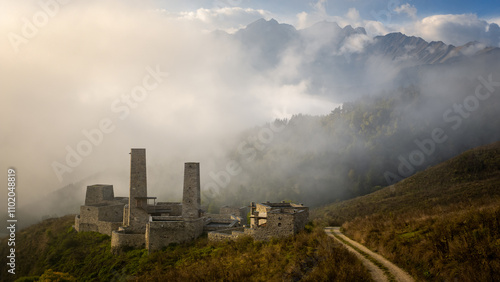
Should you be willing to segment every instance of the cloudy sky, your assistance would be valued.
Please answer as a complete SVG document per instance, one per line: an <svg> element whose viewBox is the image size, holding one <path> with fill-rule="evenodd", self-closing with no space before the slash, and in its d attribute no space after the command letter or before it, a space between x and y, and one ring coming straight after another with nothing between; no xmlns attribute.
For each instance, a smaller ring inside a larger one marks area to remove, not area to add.
<svg viewBox="0 0 500 282"><path fill-rule="evenodd" d="M399 31L406 34L419 36L429 41L440 40L448 44L461 45L475 40L498 46L500 33L497 25L500 23L500 4L494 0L472 1L461 1L401 0L315 0L311 1L293 0L289 1L277 0L264 1L246 0L177 1L155 1L154 5L163 9L173 17L181 17L198 23L208 30L221 29L231 32L243 27L249 23L262 17L267 19L274 18L279 21L291 24L298 28L305 28L321 20L334 21L341 25L364 26L370 34L383 35L389 32Z"/></svg>
<svg viewBox="0 0 500 282"><path fill-rule="evenodd" d="M12 166L19 171L19 192L25 203L108 168L128 172L130 147L143 147L148 149L148 162L176 164L167 171L176 177L174 182L181 183L182 162L202 161L202 173L208 174L212 164L228 150L223 145L244 129L298 113L326 114L344 101L322 97L309 92L309 81L292 72L295 61L306 60L293 54L274 69L261 72L252 67L248 56L236 42L222 38L215 39L209 32L218 29L233 32L260 18L272 19L303 29L319 21L334 21L341 25L363 26L370 35L381 35L394 31L457 45L476 40L499 47L500 6L494 1L411 1L386 0L314 1L197 0L193 1L169 0L127 1L34 0L18 1L0 0L0 140L1 172ZM116 183L118 192L128 190L126 175L120 179L100 179L101 183ZM164 188L163 184L156 186L151 180L153 192ZM0 180L5 184L6 174L1 173Z"/></svg>

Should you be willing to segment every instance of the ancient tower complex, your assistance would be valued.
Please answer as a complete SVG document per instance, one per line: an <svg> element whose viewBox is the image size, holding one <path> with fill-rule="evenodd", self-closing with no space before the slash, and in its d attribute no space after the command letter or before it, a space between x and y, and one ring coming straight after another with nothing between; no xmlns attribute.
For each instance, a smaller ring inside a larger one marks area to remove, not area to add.
<svg viewBox="0 0 500 282"><path fill-rule="evenodd" d="M75 217L75 228L78 232L85 231L92 231L110 235L112 249L116 250L123 247L146 248L150 251L158 250L172 243L180 243L196 239L204 232L209 232L209 239L213 240L232 239L244 235L249 235L258 240L266 240L272 237L282 237L292 235L303 229L308 219L308 208L301 205L282 203L251 204L251 227L242 226L246 221L248 211L247 207L237 208L225 206L221 208L219 214L208 214L201 210L200 169L200 163L189 162L184 164L184 181L182 202L157 202L155 197L148 196L147 183L146 149L131 149L130 178L129 197L115 197L112 185L99 184L88 186L84 205L80 209L80 214Z"/></svg>

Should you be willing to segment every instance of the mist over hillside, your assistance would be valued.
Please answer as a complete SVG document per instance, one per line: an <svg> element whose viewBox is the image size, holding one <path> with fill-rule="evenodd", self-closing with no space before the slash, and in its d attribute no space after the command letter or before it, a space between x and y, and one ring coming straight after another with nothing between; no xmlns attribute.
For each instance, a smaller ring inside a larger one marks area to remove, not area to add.
<svg viewBox="0 0 500 282"><path fill-rule="evenodd" d="M473 42L457 47L440 42L427 42L421 38L394 33L369 39L363 28L341 27L334 23L321 22L305 30L296 31L292 26L273 21L259 20L233 35L255 56L255 67L265 71L287 70L287 81L306 77L309 82L307 90L316 95L333 99L344 99L343 104L326 115L296 115L245 131L231 147L226 160L219 163L220 170L210 173L211 182L206 184L204 194L209 205L217 206L233 203L245 204L247 199L279 201L285 199L304 202L309 205L316 206L369 193L399 181L417 172L446 160L468 149L500 140L499 91L500 81L498 61L500 49L488 47L478 42Z"/></svg>
<svg viewBox="0 0 500 282"><path fill-rule="evenodd" d="M220 32L202 32L197 26L167 17L162 11L140 8L128 3L110 1L105 4L73 3L67 6L30 40L13 48L9 44L1 54L0 77L7 77L0 86L3 94L1 118L2 126L1 153L5 158L4 168L13 167L18 171L19 209L27 224L46 215L62 215L77 210L82 203L85 186L97 183L114 184L116 196L126 196L128 192L129 149L135 147L147 148L148 192L162 200L173 201L180 199L183 162L201 162L203 203L211 210L222 204L246 204L249 200L256 201L291 199L314 206L367 193L475 146L499 140L498 113L499 50L474 41L458 47L395 33L375 37L367 34L363 27L341 26L332 22L321 22L300 30L291 25L260 19L231 34ZM21 3L3 18L2 32L19 32L19 17L37 12L36 8ZM421 150L425 160L414 154L412 169L400 172L401 155L410 163L409 157L414 150ZM414 141L428 139L442 141L425 152Z"/></svg>

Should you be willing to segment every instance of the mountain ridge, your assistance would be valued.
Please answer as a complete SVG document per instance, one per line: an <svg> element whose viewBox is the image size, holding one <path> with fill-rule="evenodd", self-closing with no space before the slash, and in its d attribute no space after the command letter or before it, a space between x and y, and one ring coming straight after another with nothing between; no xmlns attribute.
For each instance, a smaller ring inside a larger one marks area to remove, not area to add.
<svg viewBox="0 0 500 282"><path fill-rule="evenodd" d="M460 46L456 46L439 41L433 41L429 42L420 37L413 36L404 34L400 32L392 32L385 35L381 35L371 38L373 43L367 46L367 53L374 52L379 55L389 57L393 60L412 59L416 59L414 64L430 64L443 63L455 57L475 55L497 49L498 47L487 46L479 42L469 42ZM332 34L340 36L337 43L342 41L351 36L360 35L368 36L364 28L360 27L353 28L350 24L342 28L335 22L321 21L303 29L297 29L291 25L283 23L279 23L274 19L267 21L262 18L249 24L235 33L234 37L240 40L246 45L254 45L268 51L270 48L268 44L270 42L277 46L272 55L277 56L279 51L283 51L285 45L293 41L299 41L307 39L311 39L311 34L318 36L330 37ZM477 47L475 52L462 52L466 49L470 49L472 47ZM272 40L266 43L267 39Z"/></svg>

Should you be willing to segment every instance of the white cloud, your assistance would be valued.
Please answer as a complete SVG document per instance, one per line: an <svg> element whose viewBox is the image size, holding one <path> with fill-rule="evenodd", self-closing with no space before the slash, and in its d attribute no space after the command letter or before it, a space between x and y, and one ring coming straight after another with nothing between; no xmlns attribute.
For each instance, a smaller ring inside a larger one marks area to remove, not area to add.
<svg viewBox="0 0 500 282"><path fill-rule="evenodd" d="M347 13L346 16L346 18L354 22L356 22L360 20L360 15L358 10L354 8L350 8Z"/></svg>
<svg viewBox="0 0 500 282"><path fill-rule="evenodd" d="M343 45L340 49L341 54L352 53L358 53L362 52L366 45L367 46L373 40L371 37L363 34L357 34L351 36L346 39Z"/></svg>
<svg viewBox="0 0 500 282"><path fill-rule="evenodd" d="M452 44L457 46L465 44L471 41L479 41L491 46L499 46L500 40L500 29L496 23L490 23L487 21L479 18L474 14L462 14L458 15L435 15L427 17L415 22L411 25L403 28L404 32L411 35L417 35L429 41L442 41L448 44Z"/></svg>
<svg viewBox="0 0 500 282"><path fill-rule="evenodd" d="M295 25L297 29L303 29L308 27L318 22L322 21L326 21L331 19L326 10L326 6L327 0L318 0L317 3L311 4L312 12L308 13L304 11L296 15L296 21Z"/></svg>
<svg viewBox="0 0 500 282"><path fill-rule="evenodd" d="M497 23L495 24L500 25L500 17L496 17L498 18L490 18L485 20L489 22L492 23Z"/></svg>
<svg viewBox="0 0 500 282"><path fill-rule="evenodd" d="M378 21L367 21L364 23L364 27L367 33L368 34L372 36L380 35L384 35L392 31L393 31L380 22Z"/></svg>
<svg viewBox="0 0 500 282"><path fill-rule="evenodd" d="M473 55L487 47L485 44L481 43L476 43L478 44L473 44L466 46L460 50L461 52L462 53L466 55Z"/></svg>
<svg viewBox="0 0 500 282"><path fill-rule="evenodd" d="M262 18L269 19L273 17L272 13L266 10L258 9L235 7L219 7L210 9L200 8L195 11L190 11L175 13L170 13L164 10L162 12L172 18L183 20L188 20L198 24L202 28L207 31L222 30L232 33L252 22Z"/></svg>
<svg viewBox="0 0 500 282"><path fill-rule="evenodd" d="M308 17L308 13L306 12L302 12L296 15L297 19L296 28L299 29L303 29L308 27L309 26Z"/></svg>
<svg viewBox="0 0 500 282"><path fill-rule="evenodd" d="M415 19L417 18L416 13L417 15L417 10L414 6L409 4L410 3L407 3L395 8L394 11L399 14L403 13L407 14L410 18Z"/></svg>
<svg viewBox="0 0 500 282"><path fill-rule="evenodd" d="M319 17L323 17L324 18L328 17L328 15L326 11L326 6L327 0L317 0L319 1L314 4L313 5L314 13L318 15Z"/></svg>
<svg viewBox="0 0 500 282"><path fill-rule="evenodd" d="M337 23L340 27L344 27L350 25L355 28L358 27L365 27L367 33L371 36L379 35L383 35L389 32L389 29L381 23L377 21L365 20L360 17L359 11L355 8L349 8L347 12L344 16L331 16L327 14L324 8L324 1L319 1L314 5L315 9L314 12L310 14L306 12L302 12L296 15L296 20L295 25L297 29L303 29L311 26L321 21L326 21L333 22Z"/></svg>

